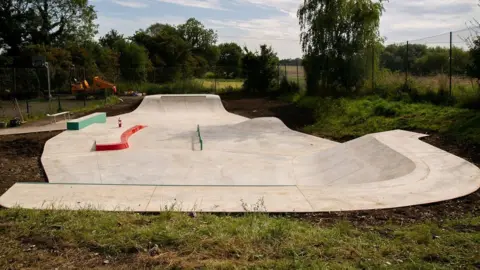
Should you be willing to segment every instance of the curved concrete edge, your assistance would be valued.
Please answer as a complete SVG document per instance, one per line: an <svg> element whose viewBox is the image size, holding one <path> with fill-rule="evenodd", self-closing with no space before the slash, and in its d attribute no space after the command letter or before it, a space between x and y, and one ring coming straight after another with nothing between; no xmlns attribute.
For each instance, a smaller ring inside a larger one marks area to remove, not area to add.
<svg viewBox="0 0 480 270"><path fill-rule="evenodd" d="M297 187L287 186L263 187L231 187L179 186L147 186L115 185L83 185L61 184L31 183L17 183L0 198L0 205L7 208L19 207L31 209L49 209L80 210L84 209L110 211L124 211L147 212L175 211L186 212L190 211L209 212L313 212L311 207Z"/></svg>
<svg viewBox="0 0 480 270"><path fill-rule="evenodd" d="M129 148L128 140L130 136L147 127L148 126L140 125L135 125L135 126L127 130L121 134L121 141L117 143L113 143L99 144L95 143L95 150L98 151L104 151L121 150Z"/></svg>

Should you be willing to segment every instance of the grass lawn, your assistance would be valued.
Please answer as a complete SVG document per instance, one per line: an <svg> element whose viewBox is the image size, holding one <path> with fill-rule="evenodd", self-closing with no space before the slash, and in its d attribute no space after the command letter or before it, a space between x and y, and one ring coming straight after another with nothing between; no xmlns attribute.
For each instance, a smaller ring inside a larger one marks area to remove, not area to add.
<svg viewBox="0 0 480 270"><path fill-rule="evenodd" d="M419 224L385 224L373 226L365 225L355 226L347 221L339 221L332 224L318 224L289 217L269 216L258 212L235 217L200 213L194 219L185 214L165 212L158 215L146 215L126 213L110 213L91 211L39 211L11 209L0 211L1 229L0 263L1 267L20 268L39 268L48 269L70 267L120 269L140 269L157 267L157 269L192 269L201 267L223 269L241 268L282 269L435 269L474 269L480 265L480 253L476 251L480 244L480 217L469 217L437 223L426 221Z"/></svg>
<svg viewBox="0 0 480 270"><path fill-rule="evenodd" d="M480 111L447 106L440 106L424 103L409 103L401 101L390 101L374 96L355 99L344 98L338 99L304 97L288 98L296 101L298 106L312 109L316 117L316 123L305 128L306 132L322 137L326 137L339 141L344 141L370 133L385 131L396 129L401 129L431 133L438 133L456 143L465 144L480 145Z"/></svg>
<svg viewBox="0 0 480 270"><path fill-rule="evenodd" d="M235 90L239 90L242 88L243 84L243 80L239 79L229 80L221 79L217 80L211 79L196 79L203 87L212 89L211 88L215 89L215 86L218 92L220 93L226 89L231 88Z"/></svg>

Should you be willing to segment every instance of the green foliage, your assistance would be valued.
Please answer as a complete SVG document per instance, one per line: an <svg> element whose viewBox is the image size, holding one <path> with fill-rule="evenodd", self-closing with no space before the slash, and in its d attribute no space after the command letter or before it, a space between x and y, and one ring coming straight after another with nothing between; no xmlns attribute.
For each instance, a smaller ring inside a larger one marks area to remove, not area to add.
<svg viewBox="0 0 480 270"><path fill-rule="evenodd" d="M218 37L216 33L211 29L206 29L203 24L194 18L190 18L183 24L177 26L177 32L190 46L192 54L198 59L200 57L206 60L207 66L213 66L217 61L219 56L219 52L215 45ZM195 68L199 69L196 74L203 74L205 71L205 66L201 65L202 61L198 61L199 65Z"/></svg>
<svg viewBox="0 0 480 270"><path fill-rule="evenodd" d="M254 53L245 48L246 53L243 58L242 63L243 70L246 78L243 86L245 91L253 93L266 93L275 89L275 87L278 83L278 57L271 47L267 47L267 45L260 45L260 53L256 52Z"/></svg>
<svg viewBox="0 0 480 270"><path fill-rule="evenodd" d="M292 94L300 92L300 88L298 84L297 83L293 81L289 81L285 75L280 82L279 88L278 90L280 94Z"/></svg>
<svg viewBox="0 0 480 270"><path fill-rule="evenodd" d="M420 76L442 74L440 73L447 74L449 71L449 48L439 47L427 47L426 45L416 44L408 44L408 63L409 73L413 75ZM405 72L407 65L407 46L393 44L387 46L381 53L380 58L381 66L395 72ZM453 47L452 52L453 61L452 62L452 73L455 75L464 75L469 61L469 53L461 48Z"/></svg>
<svg viewBox="0 0 480 270"><path fill-rule="evenodd" d="M479 84L480 86L480 37L478 37L472 42L472 46L470 49L470 57L471 61L469 65L468 66L468 75L472 77L477 79L477 84Z"/></svg>
<svg viewBox="0 0 480 270"><path fill-rule="evenodd" d="M122 78L128 81L135 82L145 82L147 77L147 70L150 68L151 64L149 59L147 50L143 47L133 42L128 42L121 40L114 44L120 54L119 61L120 70Z"/></svg>
<svg viewBox="0 0 480 270"><path fill-rule="evenodd" d="M96 33L97 27L94 23L96 16L93 6L88 4L88 0L43 0L39 1L19 0L5 0L0 5L0 47L7 49L8 55L18 55L24 45L39 44L61 46L70 41L81 42L92 39Z"/></svg>
<svg viewBox="0 0 480 270"><path fill-rule="evenodd" d="M365 64L367 59L368 51L377 46L380 41L379 36L379 25L383 7L382 2L367 0L345 0L337 1L315 0L305 0L298 11L298 15L302 32L301 39L305 62L304 63L307 80L307 90L309 94L318 94L331 95L339 92L351 93L358 89L362 84L368 70Z"/></svg>
<svg viewBox="0 0 480 270"><path fill-rule="evenodd" d="M305 96L298 101L296 105L314 110L316 115L316 124L306 128L306 131L320 136L339 140L352 139L366 134L398 129L417 131L421 130L439 133L453 142L464 143L475 145L480 145L480 111L421 103L409 103L405 101L394 101L381 98L377 96L371 96L353 99L349 98L317 98Z"/></svg>
<svg viewBox="0 0 480 270"><path fill-rule="evenodd" d="M241 76L242 72L242 68L241 63L243 55L243 49L235 43L223 43L218 46L220 53L219 59L216 66L216 71L220 78L237 78Z"/></svg>
<svg viewBox="0 0 480 270"><path fill-rule="evenodd" d="M166 82L170 82L185 77L185 74L191 74L191 65L194 65L193 57L190 52L189 46L176 32L168 31L162 31L157 29L157 30L137 31L132 38L136 43L145 47L149 53L148 55L153 67L161 68L161 72L157 72L155 78L155 82L161 83ZM150 31L154 31L155 35L150 35Z"/></svg>
<svg viewBox="0 0 480 270"><path fill-rule="evenodd" d="M113 49L116 42L118 41L125 40L124 36L123 35L118 33L115 29L112 29L102 37L100 37L99 42L103 47L107 47Z"/></svg>
<svg viewBox="0 0 480 270"><path fill-rule="evenodd" d="M209 79L214 79L216 78L216 74L213 72L207 72L206 74L205 72L204 78Z"/></svg>

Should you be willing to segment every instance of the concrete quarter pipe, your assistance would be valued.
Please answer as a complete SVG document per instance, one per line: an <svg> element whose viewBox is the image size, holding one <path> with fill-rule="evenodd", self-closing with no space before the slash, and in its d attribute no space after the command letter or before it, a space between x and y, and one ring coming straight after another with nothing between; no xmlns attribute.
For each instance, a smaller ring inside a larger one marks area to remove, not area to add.
<svg viewBox="0 0 480 270"><path fill-rule="evenodd" d="M50 183L17 183L0 198L0 204L5 207L82 209L87 208L118 211L161 211L166 210L224 212L258 211L277 212L304 212L356 210L389 208L436 202L455 198L472 193L480 187L480 170L473 164L419 140L424 135L400 130L372 134L341 144L288 129L278 118L247 119L227 112L217 95L158 95L146 97L135 111L120 116L124 126L117 127L118 117L108 118L106 124L94 124L78 131L66 131L50 139L46 144L41 160ZM106 145L117 142L126 131L137 125L149 127L137 132L128 139L129 147L114 151L96 151L95 145Z"/></svg>

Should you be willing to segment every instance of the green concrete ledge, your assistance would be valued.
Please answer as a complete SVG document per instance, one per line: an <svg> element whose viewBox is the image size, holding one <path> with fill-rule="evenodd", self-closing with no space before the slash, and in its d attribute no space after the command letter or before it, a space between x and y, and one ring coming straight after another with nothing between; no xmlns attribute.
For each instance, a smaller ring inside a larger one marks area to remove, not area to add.
<svg viewBox="0 0 480 270"><path fill-rule="evenodd" d="M104 112L100 112L98 113L94 113L77 119L71 120L67 122L67 130L79 130L96 123L106 123L106 113Z"/></svg>

